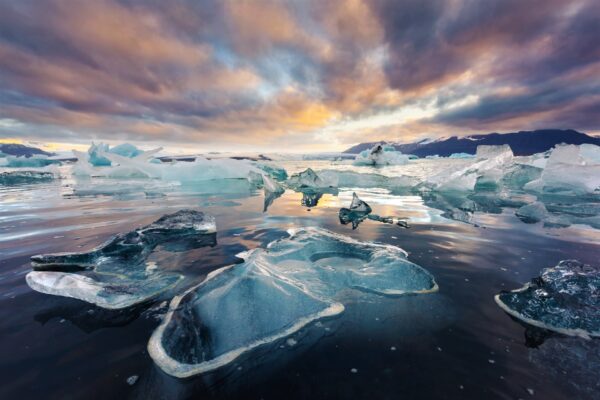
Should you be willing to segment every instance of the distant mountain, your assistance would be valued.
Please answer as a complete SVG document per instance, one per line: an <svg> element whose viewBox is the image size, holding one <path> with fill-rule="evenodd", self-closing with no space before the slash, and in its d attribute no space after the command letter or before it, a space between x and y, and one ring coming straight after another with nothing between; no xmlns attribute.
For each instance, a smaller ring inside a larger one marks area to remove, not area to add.
<svg viewBox="0 0 600 400"><path fill-rule="evenodd" d="M358 153L364 150L369 149L378 144L387 144L406 154L413 154L423 158L429 155L449 156L454 153L462 153L475 154L478 145L497 145L508 144L515 155L529 155L546 151L560 143L573 144L582 144L586 143L600 145L600 138L592 136L573 130L543 129L545 130L523 131L503 134L495 133L468 136L459 138L455 136L448 138L431 141L427 140L405 144L382 142L361 143L346 150L345 153Z"/></svg>
<svg viewBox="0 0 600 400"><path fill-rule="evenodd" d="M11 143L12 144L0 144L0 152L8 155L17 156L21 156L30 157L34 155L43 155L50 156L54 153L50 153L37 148L24 145Z"/></svg>

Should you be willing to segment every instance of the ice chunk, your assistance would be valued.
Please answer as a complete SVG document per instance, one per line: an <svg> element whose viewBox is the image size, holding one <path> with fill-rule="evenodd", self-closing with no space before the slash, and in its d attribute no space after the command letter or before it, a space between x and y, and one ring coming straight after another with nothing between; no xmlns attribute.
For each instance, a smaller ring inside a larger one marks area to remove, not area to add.
<svg viewBox="0 0 600 400"><path fill-rule="evenodd" d="M0 171L0 185L13 185L37 183L50 181L58 177L58 175L56 171L52 169L38 169L34 170L30 169L31 170L4 170Z"/></svg>
<svg viewBox="0 0 600 400"><path fill-rule="evenodd" d="M537 202L523 206L518 209L515 214L524 222L529 223L534 223L542 221L546 219L549 214L545 206L542 202L537 201Z"/></svg>
<svg viewBox="0 0 600 400"><path fill-rule="evenodd" d="M214 245L216 228L214 218L199 211L184 209L172 214L165 215L153 223L125 234L120 234L98 247L88 252L80 253L63 253L33 256L32 261L33 271L27 274L26 279L29 286L38 292L80 299L108 309L117 309L124 308L147 301L177 284L183 277L179 274L167 272L147 264L146 259L157 245L162 245L169 251L180 251L208 245Z"/></svg>
<svg viewBox="0 0 600 400"><path fill-rule="evenodd" d="M107 144L101 143L98 144L92 143L87 153L88 153L89 162L94 166L111 166L112 163L109 157L106 157L106 154L113 154L128 158L134 158L145 153L133 145L128 143L120 144L112 148Z"/></svg>
<svg viewBox="0 0 600 400"><path fill-rule="evenodd" d="M481 188L495 188L498 182L502 179L507 167L512 166L513 154L508 145L496 146L484 146L482 145L477 147L476 159L474 163L466 167L459 166L454 168L448 168L439 173L427 178L427 182L436 190L449 191L467 191L475 189L476 184Z"/></svg>
<svg viewBox="0 0 600 400"><path fill-rule="evenodd" d="M294 174L288 179L287 184L289 187L295 190L310 189L322 189L333 188L337 187L337 180L333 177L328 177L326 178L322 177L316 173L310 168L307 168L306 170L298 174Z"/></svg>
<svg viewBox="0 0 600 400"><path fill-rule="evenodd" d="M418 184L420 181L417 177L403 175L399 176L387 176L370 173L360 173L352 171L330 170L318 171L319 176L326 181L333 182L337 182L337 187L358 188L387 188L391 189L404 188L409 188Z"/></svg>
<svg viewBox="0 0 600 400"><path fill-rule="evenodd" d="M587 338L600 336L600 268L583 264L575 260L562 261L555 267L544 269L539 277L534 279L521 288L510 292L504 292L495 296L496 303L510 315L530 325L567 335L576 336Z"/></svg>
<svg viewBox="0 0 600 400"><path fill-rule="evenodd" d="M353 193L353 198L351 204L349 208L341 208L339 211L339 217L340 223L345 224L351 223L353 229L356 229L358 226L372 211L371 207L357 196L356 193Z"/></svg>
<svg viewBox="0 0 600 400"><path fill-rule="evenodd" d="M283 187L269 176L264 174L262 177L263 182L264 196L265 196L264 200L264 204L263 211L266 212L269 206L272 204L274 200L281 196L285 191Z"/></svg>
<svg viewBox="0 0 600 400"><path fill-rule="evenodd" d="M244 263L220 269L210 274L205 281L172 301L168 313L162 323L153 334L148 345L149 354L166 373L181 378L209 371L229 363L252 349L290 335L313 321L342 313L344 309L342 291L350 289L387 295L399 295L411 293L429 293L438 289L432 276L422 268L406 259L406 253L395 246L357 241L319 228L303 228L290 231L291 237L270 243L266 249L257 249L241 254Z"/></svg>
<svg viewBox="0 0 600 400"><path fill-rule="evenodd" d="M288 174L284 168L272 164L268 164L257 162L254 165L261 170L270 176L278 181L284 181L288 178Z"/></svg>
<svg viewBox="0 0 600 400"><path fill-rule="evenodd" d="M600 161L598 155L600 152L600 147L593 145L558 145L552 151L540 178L525 185L525 189L541 192L550 193L557 193L577 195L588 194L600 194Z"/></svg>
<svg viewBox="0 0 600 400"><path fill-rule="evenodd" d="M8 156L2 160L5 162L1 165L9 168L40 168L48 166L54 164L60 164L60 161L51 159L44 155L33 155L29 157L19 156Z"/></svg>
<svg viewBox="0 0 600 400"><path fill-rule="evenodd" d="M371 165L375 166L394 165L400 165L407 164L410 160L409 156L403 154L391 146L386 146L378 145L369 150L366 150L357 155L354 161L354 165Z"/></svg>

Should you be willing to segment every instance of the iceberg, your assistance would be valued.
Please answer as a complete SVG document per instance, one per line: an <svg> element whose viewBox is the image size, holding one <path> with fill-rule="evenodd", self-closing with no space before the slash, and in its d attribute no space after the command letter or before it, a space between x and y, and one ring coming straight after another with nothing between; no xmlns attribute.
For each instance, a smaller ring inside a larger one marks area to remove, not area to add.
<svg viewBox="0 0 600 400"><path fill-rule="evenodd" d="M386 176L378 174L368 173L359 173L351 171L333 170L323 170L318 172L319 176L324 180L330 182L336 182L336 187L359 188L386 188L391 189L410 188L421 182L417 177L403 175L399 176Z"/></svg>
<svg viewBox="0 0 600 400"><path fill-rule="evenodd" d="M586 265L576 260L566 260L561 262L555 267L544 269L539 277L526 284L522 288L508 292L503 292L495 296L496 303L511 316L529 325L566 335L584 337L582 338L600 337L600 268Z"/></svg>
<svg viewBox="0 0 600 400"><path fill-rule="evenodd" d="M448 168L439 173L427 178L427 183L434 189L442 191L470 191L475 190L476 186L480 189L484 189L495 188L502 178L507 168L512 165L513 157L512 151L508 145L496 146L479 145L477 149L475 160L472 164L465 167L460 165L453 168Z"/></svg>
<svg viewBox="0 0 600 400"><path fill-rule="evenodd" d="M391 146L386 146L378 145L369 150L366 150L357 155L354 161L354 165L370 165L374 166L397 165L403 165L409 163L410 157L401 153Z"/></svg>
<svg viewBox="0 0 600 400"><path fill-rule="evenodd" d="M2 167L13 168L40 168L48 166L54 164L61 164L60 161L48 158L48 156L42 155L33 155L29 157L19 156L8 156L2 159Z"/></svg>
<svg viewBox="0 0 600 400"><path fill-rule="evenodd" d="M333 177L322 177L316 173L310 168L307 168L306 170L302 172L297 174L293 174L286 182L287 186L294 190L301 191L304 189L323 189L336 188L338 184L337 180Z"/></svg>
<svg viewBox="0 0 600 400"><path fill-rule="evenodd" d="M105 154L116 154L116 155L128 158L134 158L144 153L144 152L133 145L128 143L120 144L112 148L107 144L101 143L97 144L93 143L88 150L88 158L90 163L94 166L111 166L112 164L111 160Z"/></svg>
<svg viewBox="0 0 600 400"><path fill-rule="evenodd" d="M546 219L549 215L548 211L543 203L539 201L533 202L535 203L525 205L519 208L515 213L517 217L526 223L534 223L542 221Z"/></svg>
<svg viewBox="0 0 600 400"><path fill-rule="evenodd" d="M32 256L32 264L33 270L26 275L27 284L34 290L42 293L79 299L107 309L122 309L148 301L178 284L183 275L164 271L146 260L156 246L161 245L170 251L180 251L215 244L216 225L213 217L202 212L188 209L184 209L172 214L165 215L149 225L125 234L119 234L102 245L88 252L51 254Z"/></svg>
<svg viewBox="0 0 600 400"><path fill-rule="evenodd" d="M407 260L405 252L395 246L358 241L320 228L302 228L289 231L290 237L272 242L264 249L255 249L239 255L245 262L220 269L209 274L205 281L172 300L166 317L152 335L148 345L149 354L161 369L172 376L183 378L213 370L232 362L241 355L261 346L286 337L312 322L323 318L336 316L344 311L342 291L350 290L391 296L434 292L438 289L434 279L426 270Z"/></svg>
<svg viewBox="0 0 600 400"><path fill-rule="evenodd" d="M270 207L274 200L281 196L286 190L277 182L268 175L263 175L262 178L263 182L264 198L264 203L263 212L267 211L268 207Z"/></svg>
<svg viewBox="0 0 600 400"><path fill-rule="evenodd" d="M600 194L600 150L599 146L588 144L582 145L558 145L552 151L541 174L540 178L525 185L525 189L544 193L575 195Z"/></svg>
<svg viewBox="0 0 600 400"><path fill-rule="evenodd" d="M4 170L0 171L0 185L6 185L4 186L37 183L47 182L53 180L58 177L58 173L53 169L43 169L20 170Z"/></svg>

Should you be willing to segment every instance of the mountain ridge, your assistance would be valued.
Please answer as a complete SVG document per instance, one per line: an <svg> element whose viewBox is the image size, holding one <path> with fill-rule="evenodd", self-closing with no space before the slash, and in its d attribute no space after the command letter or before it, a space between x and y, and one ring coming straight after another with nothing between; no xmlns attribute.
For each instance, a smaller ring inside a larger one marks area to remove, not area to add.
<svg viewBox="0 0 600 400"><path fill-rule="evenodd" d="M437 155L446 157L454 153L462 153L475 154L478 145L499 145L508 144L516 155L529 155L546 151L560 143L571 144L591 144L600 145L600 138L570 129L563 130L559 129L542 129L530 131L523 131L507 133L496 133L480 134L461 137L454 136L432 141L425 139L410 143L392 143L383 141L362 143L351 147L342 153L359 153L378 144L390 145L405 154L413 154L420 157L424 157L432 155Z"/></svg>

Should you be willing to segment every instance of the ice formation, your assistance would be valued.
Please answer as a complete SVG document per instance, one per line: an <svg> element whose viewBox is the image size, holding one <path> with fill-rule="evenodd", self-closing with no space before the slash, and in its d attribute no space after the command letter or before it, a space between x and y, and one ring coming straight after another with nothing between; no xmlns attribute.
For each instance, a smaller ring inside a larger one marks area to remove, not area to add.
<svg viewBox="0 0 600 400"><path fill-rule="evenodd" d="M315 320L340 314L344 311L341 292L352 289L384 295L398 295L435 292L437 288L434 278L426 270L407 260L405 251L393 246L359 241L318 228L303 228L290 231L291 237L270 243L266 249L257 249L241 254L244 263L226 267L209 274L205 281L172 300L168 314L152 336L148 345L149 354L166 373L181 378L209 371L229 363L252 349L290 335Z"/></svg>
<svg viewBox="0 0 600 400"><path fill-rule="evenodd" d="M7 156L3 158L0 158L0 167L15 168L40 168L48 166L54 164L60 164L60 161L48 158L48 156L42 155L34 155L29 157L19 156L21 157L13 156Z"/></svg>
<svg viewBox="0 0 600 400"><path fill-rule="evenodd" d="M342 224L346 224L351 223L353 229L356 229L358 226L372 211L371 207L357 196L356 193L353 193L353 198L349 208L341 208L339 211L339 219Z"/></svg>
<svg viewBox="0 0 600 400"><path fill-rule="evenodd" d="M409 163L409 156L401 153L391 146L386 146L378 145L369 150L365 150L356 156L354 161L354 165L371 165L375 166L394 165L401 165Z"/></svg>
<svg viewBox="0 0 600 400"><path fill-rule="evenodd" d="M361 188L388 188L392 189L403 188L409 188L418 184L420 180L414 177L405 175L395 176L387 176L370 173L359 173L352 171L330 170L323 170L318 172L319 176L326 181L331 182L336 182L336 187Z"/></svg>
<svg viewBox="0 0 600 400"><path fill-rule="evenodd" d="M392 217L383 217L372 213L372 208L367 203L362 200L353 192L353 198L349 208L340 208L338 215L341 224L345 225L351 223L354 230L366 219L389 224L394 224L408 229L409 225L408 222L404 220Z"/></svg>
<svg viewBox="0 0 600 400"><path fill-rule="evenodd" d="M529 204L523 206L518 209L515 214L522 220L527 223L534 223L542 221L548 217L549 213L545 206L542 202L536 201L536 202Z"/></svg>
<svg viewBox="0 0 600 400"><path fill-rule="evenodd" d="M589 144L581 145L560 145L555 147L552 151L547 161L540 178L529 183L524 187L529 190L546 193L575 194L573 195L596 194L600 194L600 147Z"/></svg>
<svg viewBox="0 0 600 400"><path fill-rule="evenodd" d="M272 204L274 200L282 195L285 191L285 189L269 175L262 175L263 186L264 194L264 204L263 211L267 211L268 207Z"/></svg>
<svg viewBox="0 0 600 400"><path fill-rule="evenodd" d="M334 177L327 177L325 178L314 172L311 168L307 168L306 170L300 173L291 176L286 183L292 189L301 191L304 189L321 189L336 188L338 185L337 179Z"/></svg>
<svg viewBox="0 0 600 400"><path fill-rule="evenodd" d="M474 163L466 167L460 166L452 168L448 168L441 172L427 178L427 183L437 190L448 191L467 191L475 189L476 184L482 187L496 185L503 177L507 167L512 166L513 156L512 151L508 145L496 146L486 146L482 145L477 147L477 151Z"/></svg>
<svg viewBox="0 0 600 400"><path fill-rule="evenodd" d="M555 267L544 269L539 277L534 279L521 288L513 291L501 293L495 296L496 303L510 315L530 325L567 335L585 337L583 338L600 337L600 268L583 264L575 260L562 261Z"/></svg>
<svg viewBox="0 0 600 400"><path fill-rule="evenodd" d="M105 154L116 154L116 155L128 158L134 158L145 153L133 145L128 143L120 144L112 148L107 144L101 143L97 144L93 143L88 150L88 155L89 163L94 166L111 166L112 162Z"/></svg>
<svg viewBox="0 0 600 400"><path fill-rule="evenodd" d="M45 168L21 170L0 170L0 185L13 185L37 183L50 181L58 177L58 173L55 169L51 168Z"/></svg>
<svg viewBox="0 0 600 400"><path fill-rule="evenodd" d="M33 271L27 274L26 281L31 288L42 293L79 299L107 309L120 309L148 301L168 289L175 286L183 277L179 274L164 271L146 262L147 258L157 245L163 245L167 250L178 251L214 244L216 228L214 218L200 211L185 209L172 214L166 215L149 225L125 234L119 234L102 245L88 252L80 253L63 253L33 256L32 261Z"/></svg>

